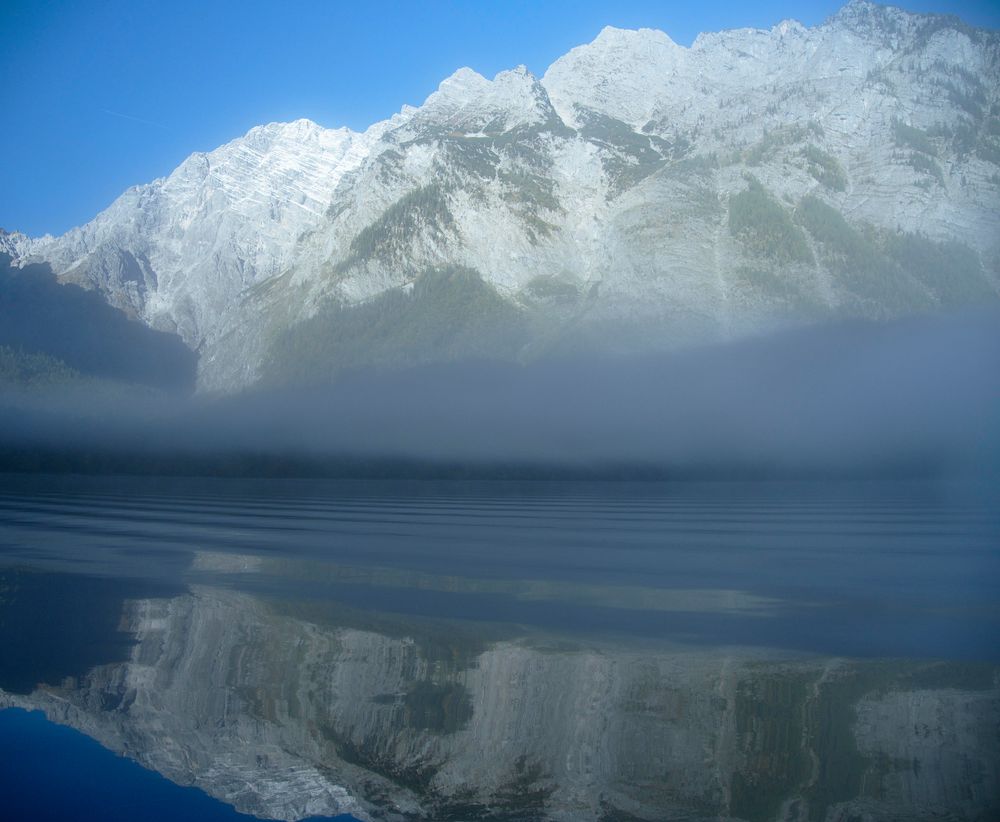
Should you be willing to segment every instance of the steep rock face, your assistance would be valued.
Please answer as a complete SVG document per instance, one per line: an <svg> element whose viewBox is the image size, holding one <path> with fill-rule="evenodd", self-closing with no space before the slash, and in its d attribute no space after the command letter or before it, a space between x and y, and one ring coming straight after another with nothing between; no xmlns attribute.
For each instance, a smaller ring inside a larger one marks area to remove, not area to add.
<svg viewBox="0 0 1000 822"><path fill-rule="evenodd" d="M25 256L29 252L33 245L32 240L25 235L19 232L10 233L0 228L0 253L5 254L15 259Z"/></svg>
<svg viewBox="0 0 1000 822"><path fill-rule="evenodd" d="M113 304L131 311L154 326L174 330L195 348L204 341L219 316L229 310L231 299L259 281L281 272L290 264L289 251L294 238L321 220L331 192L342 175L360 162L379 129L362 136L347 129L326 130L307 120L256 127L243 137L207 154L193 154L168 177L129 190L92 222L57 239L47 237L33 242L31 252L50 261L63 280L101 289Z"/></svg>
<svg viewBox="0 0 1000 822"><path fill-rule="evenodd" d="M461 269L503 302L436 299L445 329L461 313L515 328L504 342L483 344L498 357L525 358L567 348L646 348L730 337L784 323L850 316L878 318L996 298L1000 281L1000 35L966 27L953 18L917 15L854 0L826 23L811 30L789 20L770 29L703 34L687 49L659 31L608 29L555 62L539 81L522 67L487 79L466 68L454 73L425 102L359 134L302 121L261 127L208 155L193 155L168 178L129 191L92 222L59 238L0 238L13 257L48 260L63 279L99 288L114 303L159 328L175 330L201 355L200 385L206 389L232 390L287 371L287 362L313 359L332 371L360 363L333 330L356 305L395 316L418 302L422 278ZM386 321L372 359L389 364L454 357L462 347L410 338L406 322Z"/></svg>

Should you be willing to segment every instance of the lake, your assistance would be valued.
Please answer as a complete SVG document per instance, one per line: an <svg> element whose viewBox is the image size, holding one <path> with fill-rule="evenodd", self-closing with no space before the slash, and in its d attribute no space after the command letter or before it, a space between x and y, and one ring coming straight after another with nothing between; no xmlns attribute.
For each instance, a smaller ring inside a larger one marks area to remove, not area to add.
<svg viewBox="0 0 1000 822"><path fill-rule="evenodd" d="M154 802L171 819L277 818L564 820L988 820L1000 816L1000 493L995 484L954 481L674 483L217 480L0 476L0 707L0 807L41 818L89 818L52 804L59 795L87 790L72 774L85 770L93 818L134 818L135 803Z"/></svg>

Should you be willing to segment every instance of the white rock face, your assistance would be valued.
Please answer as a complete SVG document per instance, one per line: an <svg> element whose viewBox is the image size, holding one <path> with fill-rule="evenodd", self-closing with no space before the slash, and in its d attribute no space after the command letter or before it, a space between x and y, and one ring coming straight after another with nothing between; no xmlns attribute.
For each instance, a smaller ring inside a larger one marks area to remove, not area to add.
<svg viewBox="0 0 1000 822"><path fill-rule="evenodd" d="M967 28L952 18L916 15L855 0L827 22L811 30L788 20L767 31L746 29L702 35L687 49L659 31L609 29L556 61L540 80L521 67L487 79L466 68L455 72L425 102L359 134L304 121L263 126L209 154L194 154L167 178L128 191L93 221L58 238L0 235L0 250L22 261L49 261L60 278L98 289L114 304L157 328L175 330L200 356L200 387L232 391L287 368L289 358L310 350L319 363L362 364L328 327L343 322L344 310L402 294L416 302L428 271L468 269L526 323L500 356L525 357L580 344L634 349L732 337L783 323L849 316L883 317L996 298L1000 282L1000 34ZM455 351L411 351L409 338L366 343L373 362L459 356ZM755 205L745 197L751 176L762 188ZM480 311L458 301L462 317Z"/></svg>
<svg viewBox="0 0 1000 822"><path fill-rule="evenodd" d="M580 125L578 108L590 108L640 129L658 109L690 99L694 95L689 76L693 67L689 58L689 50L677 45L663 32L647 28L634 31L605 27L592 43L575 48L554 63L544 75L543 82L556 109L566 124L576 127Z"/></svg>
<svg viewBox="0 0 1000 822"><path fill-rule="evenodd" d="M33 245L33 240L20 232L9 233L0 228L0 254L6 254L15 259L19 258L30 252Z"/></svg>
<svg viewBox="0 0 1000 822"><path fill-rule="evenodd" d="M347 129L328 130L305 119L286 124L273 124L254 128L244 136L208 154L195 153L168 177L129 190L93 221L57 239L44 238L33 245L32 253L51 262L62 278L104 289L113 303L131 310L153 326L174 329L195 347L234 297L255 283L281 272L289 263L290 240L322 220L331 192L343 175L362 161L375 135L359 135ZM116 276L116 267L133 269Z"/></svg>

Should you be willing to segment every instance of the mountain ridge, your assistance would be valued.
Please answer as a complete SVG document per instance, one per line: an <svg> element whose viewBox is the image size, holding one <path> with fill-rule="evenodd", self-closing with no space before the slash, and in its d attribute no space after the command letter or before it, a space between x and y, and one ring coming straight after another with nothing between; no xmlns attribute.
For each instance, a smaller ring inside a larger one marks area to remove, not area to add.
<svg viewBox="0 0 1000 822"><path fill-rule="evenodd" d="M22 263L47 262L62 280L96 289L118 308L156 329L175 332L200 355L199 388L238 391L266 375L277 345L309 346L303 324L399 293L404 298L436 271L467 270L523 318L531 333L497 349L502 358L533 358L549 350L610 345L623 350L662 348L754 333L780 324L852 317L888 317L996 297L1000 286L1000 34L968 27L955 18L917 14L855 0L813 29L788 20L771 27L702 34L687 48L657 30L603 29L593 42L571 49L538 78L521 66L488 79L465 67L444 80L426 100L360 132L324 128L307 120L261 126L211 152L193 154L169 176L128 190L94 220L58 238L0 234L0 249ZM417 362L461 356L454 345L415 354ZM923 271L913 263L930 258L947 265L947 271ZM396 338L385 349L399 351L408 341Z"/></svg>

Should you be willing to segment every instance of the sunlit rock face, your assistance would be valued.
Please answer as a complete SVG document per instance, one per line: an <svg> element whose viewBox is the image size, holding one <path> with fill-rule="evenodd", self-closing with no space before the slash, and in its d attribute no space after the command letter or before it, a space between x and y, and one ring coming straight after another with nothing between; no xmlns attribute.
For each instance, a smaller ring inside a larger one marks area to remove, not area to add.
<svg viewBox="0 0 1000 822"><path fill-rule="evenodd" d="M0 705L38 708L181 784L192 784L248 813L283 819L348 812L364 819L740 819L984 819L998 807L1000 753L995 731L1000 717L997 671L990 666L814 660L780 662L749 654L581 646L551 639L477 641L464 629L427 625L390 633L338 625L323 615L323 606L268 604L252 596L204 587L177 598L131 601L121 624L136 640L128 662L100 666L81 677L40 686L28 696L1 695Z"/></svg>
<svg viewBox="0 0 1000 822"><path fill-rule="evenodd" d="M24 260L48 260L63 280L101 289L109 301L157 328L175 331L201 355L200 387L231 390L259 381L326 380L345 368L481 356L521 359L583 349L637 350L736 336L783 324L847 317L879 318L996 299L1000 277L1000 34L969 28L953 18L918 15L854 0L824 24L811 29L787 20L768 30L737 30L703 35L684 48L659 31L609 29L557 60L540 79L521 67L489 79L461 68L425 101L359 134L302 121L262 126L208 154L194 154L168 177L130 190L91 222L58 238L0 237L0 248Z"/></svg>

